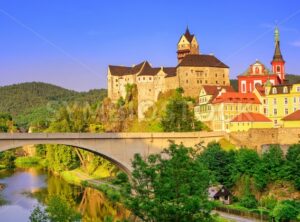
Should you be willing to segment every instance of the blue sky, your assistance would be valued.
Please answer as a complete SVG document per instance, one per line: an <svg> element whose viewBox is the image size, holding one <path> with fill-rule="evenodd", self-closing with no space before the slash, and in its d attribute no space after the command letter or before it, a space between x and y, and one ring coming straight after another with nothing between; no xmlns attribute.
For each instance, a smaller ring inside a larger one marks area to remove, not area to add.
<svg viewBox="0 0 300 222"><path fill-rule="evenodd" d="M281 1L277 0L253 0L249 1L229 0L191 0L187 1L169 0L118 0L101 1L90 0L0 0L0 86L16 83L32 81L42 81L81 91L97 88L106 87L106 74L108 64L123 65L133 65L147 59L153 66L173 66L177 65L176 54L176 45L180 36L185 30L187 25L196 36L200 45L200 51L204 54L213 53L226 64L230 66L230 74L231 78L246 70L251 63L258 59L270 67L270 63L274 50L274 39L273 35L274 25L278 24L280 31L282 53L286 62L286 69L288 73L300 74L300 0Z"/></svg>

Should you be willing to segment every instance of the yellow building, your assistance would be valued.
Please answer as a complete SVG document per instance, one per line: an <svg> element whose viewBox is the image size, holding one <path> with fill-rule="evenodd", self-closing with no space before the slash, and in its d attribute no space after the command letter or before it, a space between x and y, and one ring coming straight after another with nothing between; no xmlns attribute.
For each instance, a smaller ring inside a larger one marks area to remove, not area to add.
<svg viewBox="0 0 300 222"><path fill-rule="evenodd" d="M284 127L282 119L286 116L300 109L300 83L291 85L290 84L280 85L274 85L268 84L264 87L259 86L253 91L259 99L262 104L263 109L262 112L265 116L272 120L274 127Z"/></svg>
<svg viewBox="0 0 300 222"><path fill-rule="evenodd" d="M242 113L240 114L230 121L229 127L229 131L231 132L242 131L247 131L251 128L272 128L273 126L273 124L271 120L262 114L260 113L255 113L249 112L247 113Z"/></svg>
<svg viewBox="0 0 300 222"><path fill-rule="evenodd" d="M300 110L298 110L288 115L282 119L283 125L283 127L287 128L291 128L300 127Z"/></svg>
<svg viewBox="0 0 300 222"><path fill-rule="evenodd" d="M245 112L254 112L258 113L261 112L261 103L254 93L242 93L234 92L231 87L221 87L213 88L213 86L203 86L200 91L199 100L199 105L194 108L195 117L199 120L205 123L210 128L214 131L229 131L229 125L231 120L238 115Z"/></svg>

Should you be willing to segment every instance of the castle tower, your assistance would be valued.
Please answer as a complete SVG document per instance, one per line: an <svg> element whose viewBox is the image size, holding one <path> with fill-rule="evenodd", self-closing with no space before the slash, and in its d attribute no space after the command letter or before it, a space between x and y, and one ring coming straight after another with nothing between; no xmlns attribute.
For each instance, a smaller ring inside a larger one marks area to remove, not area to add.
<svg viewBox="0 0 300 222"><path fill-rule="evenodd" d="M199 54L199 46L195 36L192 34L190 32L187 26L186 32L181 36L181 37L177 45L177 53L178 63L180 63L185 56L189 54Z"/></svg>
<svg viewBox="0 0 300 222"><path fill-rule="evenodd" d="M280 40L279 31L277 27L276 26L274 34L275 36L275 50L273 58L273 60L271 61L273 73L278 75L282 82L285 80L285 62L282 56L280 48Z"/></svg>

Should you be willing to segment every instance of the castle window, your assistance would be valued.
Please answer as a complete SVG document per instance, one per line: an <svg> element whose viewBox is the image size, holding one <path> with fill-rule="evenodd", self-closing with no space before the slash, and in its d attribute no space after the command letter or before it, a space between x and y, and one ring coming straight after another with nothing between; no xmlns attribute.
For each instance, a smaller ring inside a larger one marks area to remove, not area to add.
<svg viewBox="0 0 300 222"><path fill-rule="evenodd" d="M202 80L200 80L200 84L202 84Z"/></svg>
<svg viewBox="0 0 300 222"><path fill-rule="evenodd" d="M186 73L186 76L188 76L188 73Z"/></svg>
<svg viewBox="0 0 300 222"><path fill-rule="evenodd" d="M118 84L116 84L116 87L118 87Z"/></svg>
<svg viewBox="0 0 300 222"><path fill-rule="evenodd" d="M188 83L188 80L186 80L186 83Z"/></svg>
<svg viewBox="0 0 300 222"><path fill-rule="evenodd" d="M138 79L140 82L140 77Z"/></svg>
<svg viewBox="0 0 300 222"><path fill-rule="evenodd" d="M200 82L198 79L197 81L198 85Z"/></svg>
<svg viewBox="0 0 300 222"><path fill-rule="evenodd" d="M117 78L115 82L118 82L118 80Z"/></svg>
<svg viewBox="0 0 300 222"><path fill-rule="evenodd" d="M216 81L216 84L218 84L218 81Z"/></svg>
<svg viewBox="0 0 300 222"><path fill-rule="evenodd" d="M208 82L206 79L205 81L206 85Z"/></svg>
<svg viewBox="0 0 300 222"><path fill-rule="evenodd" d="M151 89L149 89L149 92L151 92Z"/></svg>
<svg viewBox="0 0 300 222"><path fill-rule="evenodd" d="M215 77L217 77L218 76L216 72Z"/></svg>
<svg viewBox="0 0 300 222"><path fill-rule="evenodd" d="M223 85L225 85L225 81L223 81Z"/></svg>
<svg viewBox="0 0 300 222"><path fill-rule="evenodd" d="M225 78L225 74L223 74L223 78Z"/></svg>
<svg viewBox="0 0 300 222"><path fill-rule="evenodd" d="M272 89L273 94L277 94L277 89L275 88Z"/></svg>
<svg viewBox="0 0 300 222"><path fill-rule="evenodd" d="M152 80L151 76L150 78L149 76L149 80Z"/></svg>
<svg viewBox="0 0 300 222"><path fill-rule="evenodd" d="M145 77L143 77L143 80L145 80Z"/></svg>

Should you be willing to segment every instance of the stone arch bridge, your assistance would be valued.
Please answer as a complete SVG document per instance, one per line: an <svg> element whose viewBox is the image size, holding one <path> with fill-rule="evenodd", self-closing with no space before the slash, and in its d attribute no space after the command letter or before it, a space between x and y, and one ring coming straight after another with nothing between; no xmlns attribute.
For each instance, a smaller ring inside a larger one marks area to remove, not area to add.
<svg viewBox="0 0 300 222"><path fill-rule="evenodd" d="M114 163L119 167L129 173L131 172L131 161L136 153L138 153L145 157L151 154L158 153L168 146L171 140L178 144L182 143L186 146L192 147L201 142L205 144L214 141L218 141L226 136L226 132L189 132L187 133L103 133L99 134L93 133L4 133L0 134L0 151L3 151L27 145L48 144L57 144L68 145L84 149L98 154L108 159Z"/></svg>

